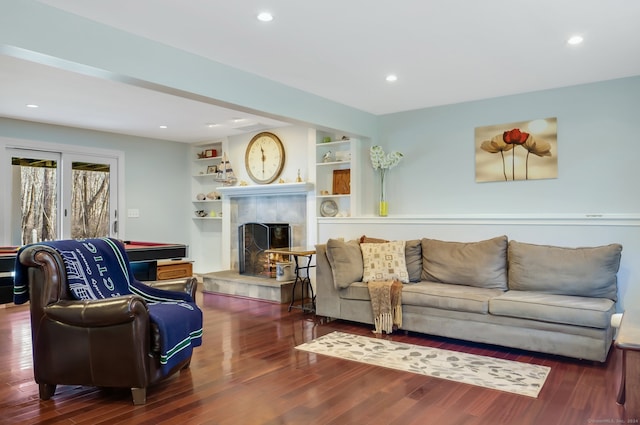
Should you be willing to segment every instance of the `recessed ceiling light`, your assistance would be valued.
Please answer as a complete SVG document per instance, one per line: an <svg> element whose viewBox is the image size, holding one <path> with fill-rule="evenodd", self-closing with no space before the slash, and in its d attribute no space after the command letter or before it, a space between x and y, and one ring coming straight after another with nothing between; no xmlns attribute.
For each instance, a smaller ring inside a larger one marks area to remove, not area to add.
<svg viewBox="0 0 640 425"><path fill-rule="evenodd" d="M210 123L206 125L208 126L206 127L213 128L219 126L219 124L214 123Z"/></svg>
<svg viewBox="0 0 640 425"><path fill-rule="evenodd" d="M165 125L160 125L159 128L163 129L167 129L169 127Z"/></svg>
<svg viewBox="0 0 640 425"><path fill-rule="evenodd" d="M31 108L37 108L40 106L36 104L27 104L26 107Z"/></svg>
<svg viewBox="0 0 640 425"><path fill-rule="evenodd" d="M584 40L584 38L580 35L573 35L575 36L571 36L567 41L568 44L572 45L576 45L581 44Z"/></svg>
<svg viewBox="0 0 640 425"><path fill-rule="evenodd" d="M395 74L391 74L386 77L386 81L390 82L394 82L397 81L397 76Z"/></svg>
<svg viewBox="0 0 640 425"><path fill-rule="evenodd" d="M269 22L273 20L273 16L271 13L267 12L263 12L259 14L258 13L257 19L263 22Z"/></svg>

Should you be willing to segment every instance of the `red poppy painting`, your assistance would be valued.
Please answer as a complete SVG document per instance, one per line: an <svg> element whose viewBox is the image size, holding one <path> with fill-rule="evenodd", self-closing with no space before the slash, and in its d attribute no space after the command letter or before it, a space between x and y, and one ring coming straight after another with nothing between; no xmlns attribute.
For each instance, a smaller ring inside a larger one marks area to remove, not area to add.
<svg viewBox="0 0 640 425"><path fill-rule="evenodd" d="M476 182L527 180L557 178L558 171L557 150L557 118L547 118L527 121L481 127L475 128Z"/></svg>

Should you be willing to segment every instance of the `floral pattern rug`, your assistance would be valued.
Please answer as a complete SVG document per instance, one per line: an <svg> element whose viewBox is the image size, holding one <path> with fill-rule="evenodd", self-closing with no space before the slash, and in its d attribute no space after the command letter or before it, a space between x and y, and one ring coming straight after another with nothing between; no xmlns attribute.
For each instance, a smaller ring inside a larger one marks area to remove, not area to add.
<svg viewBox="0 0 640 425"><path fill-rule="evenodd" d="M549 367L429 347L420 346L388 340L355 335L336 331L295 347L300 350L364 363L483 387L536 398L544 383L551 369Z"/></svg>

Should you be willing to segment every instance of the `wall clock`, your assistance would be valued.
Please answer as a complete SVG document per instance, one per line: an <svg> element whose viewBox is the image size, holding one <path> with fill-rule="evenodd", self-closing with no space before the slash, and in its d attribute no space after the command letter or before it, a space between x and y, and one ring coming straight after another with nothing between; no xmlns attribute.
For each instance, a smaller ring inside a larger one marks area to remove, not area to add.
<svg viewBox="0 0 640 425"><path fill-rule="evenodd" d="M285 161L285 153L283 145L279 138L275 134L268 132L261 132L252 138L247 147L245 155L245 164L249 177L255 182L259 184L267 184L276 180L282 172Z"/></svg>

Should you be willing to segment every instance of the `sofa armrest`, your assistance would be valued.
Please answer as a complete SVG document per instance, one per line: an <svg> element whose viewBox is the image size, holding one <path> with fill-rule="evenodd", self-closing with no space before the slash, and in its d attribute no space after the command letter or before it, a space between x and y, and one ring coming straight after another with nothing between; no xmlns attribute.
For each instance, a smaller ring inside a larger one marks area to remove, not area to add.
<svg viewBox="0 0 640 425"><path fill-rule="evenodd" d="M316 314L322 316L333 318L340 317L340 305L339 294L335 287L331 267L326 254L326 244L318 244L316 247Z"/></svg>
<svg viewBox="0 0 640 425"><path fill-rule="evenodd" d="M44 315L50 320L61 323L65 325L79 327L101 327L117 325L131 322L139 318L145 318L148 322L148 310L145 302L139 296L131 295L119 297L97 300L80 300L76 301L68 300L61 300L44 308Z"/></svg>
<svg viewBox="0 0 640 425"><path fill-rule="evenodd" d="M180 278L154 281L146 281L142 283L155 288L177 292L181 292L189 294L194 302L196 301L197 279L194 277L186 277Z"/></svg>

